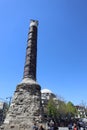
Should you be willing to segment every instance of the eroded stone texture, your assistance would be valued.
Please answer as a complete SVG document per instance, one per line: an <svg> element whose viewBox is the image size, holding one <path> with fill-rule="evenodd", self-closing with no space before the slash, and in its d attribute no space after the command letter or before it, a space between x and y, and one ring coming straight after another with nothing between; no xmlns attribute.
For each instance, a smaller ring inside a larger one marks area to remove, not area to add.
<svg viewBox="0 0 87 130"><path fill-rule="evenodd" d="M41 89L40 85L36 82L36 65L37 47L37 28L38 22L34 20L32 20L30 24L30 31L28 35L28 44L26 50L26 57L24 69L24 73L22 82L18 85L17 84L16 91L15 90L14 95L7 115L3 125L0 129L9 130L31 130L34 122L38 122L38 124L41 120L42 111L41 100Z"/></svg>
<svg viewBox="0 0 87 130"><path fill-rule="evenodd" d="M40 121L39 116L40 118L41 112L41 94L40 89L41 89L39 85L38 84L34 82L35 83L30 84L22 83L18 85L14 94L14 96L10 107L6 118L4 123L6 128L11 126L13 128L8 128L11 129L15 129L14 126L18 127L18 129L22 127L23 129L24 127L29 130L33 125L34 121L35 122L39 123Z"/></svg>

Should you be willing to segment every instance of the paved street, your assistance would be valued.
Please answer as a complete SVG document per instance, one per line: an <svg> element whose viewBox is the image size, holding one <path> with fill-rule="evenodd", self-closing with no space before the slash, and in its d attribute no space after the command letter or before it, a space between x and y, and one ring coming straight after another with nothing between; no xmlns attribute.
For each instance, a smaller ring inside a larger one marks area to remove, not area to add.
<svg viewBox="0 0 87 130"><path fill-rule="evenodd" d="M59 130L68 130L68 127L59 127ZM79 129L82 130L83 130L83 128Z"/></svg>
<svg viewBox="0 0 87 130"><path fill-rule="evenodd" d="M59 127L59 130L68 130L68 127Z"/></svg>

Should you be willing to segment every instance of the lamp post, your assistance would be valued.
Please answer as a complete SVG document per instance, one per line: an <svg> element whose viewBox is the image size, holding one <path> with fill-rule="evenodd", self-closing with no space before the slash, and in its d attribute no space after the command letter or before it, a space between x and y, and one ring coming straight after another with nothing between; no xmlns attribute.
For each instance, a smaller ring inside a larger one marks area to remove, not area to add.
<svg viewBox="0 0 87 130"><path fill-rule="evenodd" d="M9 99L8 103L10 107L12 97L10 96L11 97L6 97L6 99Z"/></svg>

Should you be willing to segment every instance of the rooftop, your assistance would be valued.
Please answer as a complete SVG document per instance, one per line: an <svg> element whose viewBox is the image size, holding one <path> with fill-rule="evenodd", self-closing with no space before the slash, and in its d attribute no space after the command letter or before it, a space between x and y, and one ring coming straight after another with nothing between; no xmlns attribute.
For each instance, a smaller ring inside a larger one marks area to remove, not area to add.
<svg viewBox="0 0 87 130"><path fill-rule="evenodd" d="M53 93L51 90L47 89L43 89L42 88L41 93Z"/></svg>

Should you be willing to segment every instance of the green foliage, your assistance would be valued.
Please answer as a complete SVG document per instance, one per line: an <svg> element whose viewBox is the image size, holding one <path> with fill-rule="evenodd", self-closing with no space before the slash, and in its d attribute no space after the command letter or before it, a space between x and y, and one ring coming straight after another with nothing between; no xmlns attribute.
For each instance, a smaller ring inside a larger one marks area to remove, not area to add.
<svg viewBox="0 0 87 130"><path fill-rule="evenodd" d="M48 102L46 109L47 107L47 115L50 117L54 118L65 119L65 118L70 119L74 117L75 117L75 116L77 112L77 111L72 102L65 103L67 102L60 100L55 101L51 98Z"/></svg>
<svg viewBox="0 0 87 130"><path fill-rule="evenodd" d="M47 108L47 113L49 117L53 117L53 118L57 116L57 108L56 103L52 98L48 101Z"/></svg>
<svg viewBox="0 0 87 130"><path fill-rule="evenodd" d="M59 118L63 117L61 118L64 118L66 115L67 110L66 109L66 105L64 101L59 100L58 103L58 111L57 109Z"/></svg>
<svg viewBox="0 0 87 130"><path fill-rule="evenodd" d="M67 114L68 118L74 117L76 115L77 111L72 102L68 102L66 105L67 109Z"/></svg>

